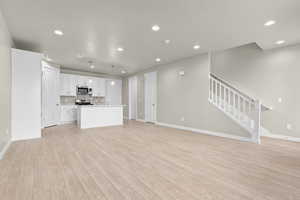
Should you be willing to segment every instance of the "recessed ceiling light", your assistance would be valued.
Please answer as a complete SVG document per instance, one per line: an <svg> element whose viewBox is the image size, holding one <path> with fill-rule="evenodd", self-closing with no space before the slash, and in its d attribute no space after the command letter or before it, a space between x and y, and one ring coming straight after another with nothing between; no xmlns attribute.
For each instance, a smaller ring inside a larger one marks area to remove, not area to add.
<svg viewBox="0 0 300 200"><path fill-rule="evenodd" d="M125 48L119 47L118 46L117 51L121 52L125 50L123 49Z"/></svg>
<svg viewBox="0 0 300 200"><path fill-rule="evenodd" d="M156 62L160 62L162 60L160 58L156 58L155 60Z"/></svg>
<svg viewBox="0 0 300 200"><path fill-rule="evenodd" d="M111 85L114 86L115 85L115 81L111 81Z"/></svg>
<svg viewBox="0 0 300 200"><path fill-rule="evenodd" d="M196 50L198 50L200 47L200 45L195 45L192 47Z"/></svg>
<svg viewBox="0 0 300 200"><path fill-rule="evenodd" d="M125 70L121 70L121 73L124 74L127 72Z"/></svg>
<svg viewBox="0 0 300 200"><path fill-rule="evenodd" d="M56 30L55 29L54 34L61 36L65 34L60 30Z"/></svg>
<svg viewBox="0 0 300 200"><path fill-rule="evenodd" d="M164 40L165 45L166 44L169 44L171 41L168 39Z"/></svg>
<svg viewBox="0 0 300 200"><path fill-rule="evenodd" d="M95 67L92 63L90 66L91 69L94 69Z"/></svg>
<svg viewBox="0 0 300 200"><path fill-rule="evenodd" d="M276 41L276 44L280 45L281 44L285 43L285 41L283 40L280 40Z"/></svg>
<svg viewBox="0 0 300 200"><path fill-rule="evenodd" d="M275 22L277 21L272 20L268 20L270 21L265 22L264 26L271 26L277 23Z"/></svg>
<svg viewBox="0 0 300 200"><path fill-rule="evenodd" d="M157 25L153 25L152 28L152 30L156 32L160 30L160 27Z"/></svg>

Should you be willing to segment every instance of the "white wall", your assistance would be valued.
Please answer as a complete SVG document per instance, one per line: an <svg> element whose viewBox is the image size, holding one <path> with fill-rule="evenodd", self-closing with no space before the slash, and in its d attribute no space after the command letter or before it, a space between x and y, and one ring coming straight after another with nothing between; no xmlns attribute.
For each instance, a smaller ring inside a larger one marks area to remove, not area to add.
<svg viewBox="0 0 300 200"><path fill-rule="evenodd" d="M5 22L2 15L2 13L0 10L0 160L4 153L7 148L10 141L11 136L10 123L10 116L11 110L10 112L11 96L10 92L11 86L11 46L14 46L12 41Z"/></svg>
<svg viewBox="0 0 300 200"><path fill-rule="evenodd" d="M106 91L105 100L107 104L114 105L121 105L122 103L122 80L112 79L110 80L106 80ZM114 85L110 83L114 82Z"/></svg>
<svg viewBox="0 0 300 200"><path fill-rule="evenodd" d="M12 105L11 103L12 111L11 121L12 133L12 140L21 140L26 139L37 138L41 137L41 73L42 75L41 66L41 61L42 55L37 53L15 49L12 49Z"/></svg>

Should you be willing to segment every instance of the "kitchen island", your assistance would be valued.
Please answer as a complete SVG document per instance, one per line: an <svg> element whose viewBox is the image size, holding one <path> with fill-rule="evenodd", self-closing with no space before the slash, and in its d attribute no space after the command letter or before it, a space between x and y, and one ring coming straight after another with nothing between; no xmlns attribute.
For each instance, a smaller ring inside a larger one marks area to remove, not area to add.
<svg viewBox="0 0 300 200"><path fill-rule="evenodd" d="M123 106L121 105L83 105L77 107L77 126L82 129L99 127L114 126L123 125Z"/></svg>

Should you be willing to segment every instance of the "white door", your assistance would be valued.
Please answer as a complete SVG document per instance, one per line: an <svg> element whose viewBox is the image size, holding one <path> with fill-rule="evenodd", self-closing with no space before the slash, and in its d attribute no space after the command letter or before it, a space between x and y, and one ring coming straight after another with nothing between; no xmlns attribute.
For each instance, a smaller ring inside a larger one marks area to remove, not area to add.
<svg viewBox="0 0 300 200"><path fill-rule="evenodd" d="M147 122L151 122L155 123L156 122L156 118L157 100L157 72L149 72L151 73L147 73L144 75L145 91L145 121Z"/></svg>
<svg viewBox="0 0 300 200"><path fill-rule="evenodd" d="M129 82L128 86L129 94L129 119L137 119L137 78L135 75L134 77L130 77L128 80Z"/></svg>
<svg viewBox="0 0 300 200"><path fill-rule="evenodd" d="M49 66L48 64L43 62L43 73L42 90L42 94L43 96L42 101L43 113L42 111L43 119L43 126L46 127L55 125L59 124L60 118L60 109L59 105L60 100L59 95L59 69L54 67Z"/></svg>

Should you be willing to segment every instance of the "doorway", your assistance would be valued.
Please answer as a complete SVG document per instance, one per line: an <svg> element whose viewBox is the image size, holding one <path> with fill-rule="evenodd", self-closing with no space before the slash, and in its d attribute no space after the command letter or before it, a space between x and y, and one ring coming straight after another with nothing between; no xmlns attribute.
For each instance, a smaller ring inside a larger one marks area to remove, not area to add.
<svg viewBox="0 0 300 200"><path fill-rule="evenodd" d="M129 111L128 116L130 120L132 119L136 120L138 118L137 115L137 78L135 75L134 77L130 77L128 80L129 99Z"/></svg>
<svg viewBox="0 0 300 200"><path fill-rule="evenodd" d="M145 85L144 90L145 88L145 121L154 123L158 120L156 119L157 111L157 72L152 72L144 74Z"/></svg>
<svg viewBox="0 0 300 200"><path fill-rule="evenodd" d="M46 127L53 126L59 124L60 118L60 109L59 84L59 74L60 72L58 68L50 66L49 64L43 61L42 62L42 71L43 69L42 83L42 127Z"/></svg>

